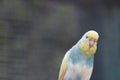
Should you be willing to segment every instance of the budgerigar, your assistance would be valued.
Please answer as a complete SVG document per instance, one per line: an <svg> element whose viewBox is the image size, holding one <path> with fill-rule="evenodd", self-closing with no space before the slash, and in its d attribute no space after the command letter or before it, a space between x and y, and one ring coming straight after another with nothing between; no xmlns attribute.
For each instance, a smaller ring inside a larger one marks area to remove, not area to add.
<svg viewBox="0 0 120 80"><path fill-rule="evenodd" d="M96 53L97 47L97 43L99 36L99 35L96 31L92 30L91 30L87 32L86 32L80 40L69 50L68 50L63 59L60 70L58 78L58 80L90 80L91 75L92 73L94 61L94 54Z"/></svg>

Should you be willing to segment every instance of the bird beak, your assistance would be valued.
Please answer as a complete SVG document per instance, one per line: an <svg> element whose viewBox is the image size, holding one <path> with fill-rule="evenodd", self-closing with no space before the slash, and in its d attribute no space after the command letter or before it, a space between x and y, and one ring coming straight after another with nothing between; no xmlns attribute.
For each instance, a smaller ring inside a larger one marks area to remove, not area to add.
<svg viewBox="0 0 120 80"><path fill-rule="evenodd" d="M93 46L95 43L95 39L91 38L89 40L89 48L93 47Z"/></svg>

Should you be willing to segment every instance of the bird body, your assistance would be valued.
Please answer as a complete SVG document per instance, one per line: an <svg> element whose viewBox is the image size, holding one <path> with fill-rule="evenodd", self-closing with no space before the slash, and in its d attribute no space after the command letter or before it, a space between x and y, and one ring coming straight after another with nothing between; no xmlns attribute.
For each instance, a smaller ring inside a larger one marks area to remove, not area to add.
<svg viewBox="0 0 120 80"><path fill-rule="evenodd" d="M93 67L93 56L91 56L88 58L85 57L81 51L80 51L78 46L76 44L73 48L72 46L72 50L71 48L69 52L68 50L67 57L65 58L66 62L67 66L68 66L66 70L66 74L64 75L63 80L88 80L91 74Z"/></svg>
<svg viewBox="0 0 120 80"><path fill-rule="evenodd" d="M97 46L95 45L97 45L96 41L98 40L99 36L96 31L95 31L91 30L93 31L88 31L73 47L69 50L68 50L63 59L60 70L58 80L89 80L91 76L93 68L94 58L94 53L96 52Z"/></svg>

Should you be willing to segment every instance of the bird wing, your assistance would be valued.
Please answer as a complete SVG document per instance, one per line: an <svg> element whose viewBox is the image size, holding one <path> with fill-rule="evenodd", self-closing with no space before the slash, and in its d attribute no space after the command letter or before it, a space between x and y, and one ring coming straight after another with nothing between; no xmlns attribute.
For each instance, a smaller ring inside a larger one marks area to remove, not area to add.
<svg viewBox="0 0 120 80"><path fill-rule="evenodd" d="M66 72L67 67L67 63L66 60L68 56L68 53L70 52L67 52L63 59L60 70L58 80L63 80L63 78Z"/></svg>

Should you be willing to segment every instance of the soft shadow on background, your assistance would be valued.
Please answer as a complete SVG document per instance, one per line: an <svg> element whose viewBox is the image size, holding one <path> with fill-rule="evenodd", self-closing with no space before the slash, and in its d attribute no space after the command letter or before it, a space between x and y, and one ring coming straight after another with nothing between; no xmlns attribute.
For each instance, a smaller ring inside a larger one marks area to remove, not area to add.
<svg viewBox="0 0 120 80"><path fill-rule="evenodd" d="M100 35L100 38L98 42L98 49L96 54L95 55L95 60L94 69L91 80L119 80L120 78L120 22L120 4L119 0L68 0L14 0L0 0L0 80L57 80L59 70L62 59L66 51L72 47L82 36L86 31L93 29L97 31Z"/></svg>

